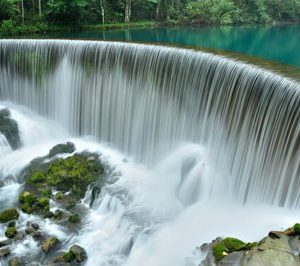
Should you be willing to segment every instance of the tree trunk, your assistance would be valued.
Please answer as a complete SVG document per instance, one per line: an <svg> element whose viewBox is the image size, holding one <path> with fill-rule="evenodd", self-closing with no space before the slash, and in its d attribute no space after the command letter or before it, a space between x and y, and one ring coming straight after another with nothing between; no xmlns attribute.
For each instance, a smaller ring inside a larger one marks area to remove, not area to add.
<svg viewBox="0 0 300 266"><path fill-rule="evenodd" d="M104 0L100 0L101 15L102 19L102 24L105 24L105 11L104 4Z"/></svg>
<svg viewBox="0 0 300 266"><path fill-rule="evenodd" d="M42 16L42 5L41 0L39 0L39 16Z"/></svg>
<svg viewBox="0 0 300 266"><path fill-rule="evenodd" d="M24 4L24 0L21 0L21 9L22 19L23 25L25 21L25 17Z"/></svg>
<svg viewBox="0 0 300 266"><path fill-rule="evenodd" d="M125 5L125 23L126 23L130 22L131 12L131 0L126 0Z"/></svg>

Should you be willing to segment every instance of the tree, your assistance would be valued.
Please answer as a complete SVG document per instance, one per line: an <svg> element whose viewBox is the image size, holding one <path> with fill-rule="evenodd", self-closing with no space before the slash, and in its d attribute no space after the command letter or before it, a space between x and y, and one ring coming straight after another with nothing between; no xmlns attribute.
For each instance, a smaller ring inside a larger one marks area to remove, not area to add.
<svg viewBox="0 0 300 266"><path fill-rule="evenodd" d="M47 15L48 20L53 23L54 23L61 25L72 26L77 26L80 24L81 20L81 16L83 9L87 4L87 0L53 0L49 2L48 3L49 11Z"/></svg>
<svg viewBox="0 0 300 266"><path fill-rule="evenodd" d="M125 21L126 23L130 22L131 12L131 0L125 0Z"/></svg>

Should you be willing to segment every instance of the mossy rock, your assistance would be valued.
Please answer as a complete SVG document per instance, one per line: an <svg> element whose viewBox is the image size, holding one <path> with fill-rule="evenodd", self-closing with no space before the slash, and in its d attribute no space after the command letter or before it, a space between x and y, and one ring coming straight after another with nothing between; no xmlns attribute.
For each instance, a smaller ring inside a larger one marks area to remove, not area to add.
<svg viewBox="0 0 300 266"><path fill-rule="evenodd" d="M19 202L22 203L27 203L31 206L35 203L37 199L35 195L33 193L26 191L22 192L19 196Z"/></svg>
<svg viewBox="0 0 300 266"><path fill-rule="evenodd" d="M5 236L8 238L14 238L17 233L17 230L15 226L11 227L8 227L5 233Z"/></svg>
<svg viewBox="0 0 300 266"><path fill-rule="evenodd" d="M240 240L235 238L226 238L222 241L224 245L229 251L229 252L240 251L245 249L247 245L247 244Z"/></svg>
<svg viewBox="0 0 300 266"><path fill-rule="evenodd" d="M45 210L49 210L49 203L50 205L49 200L50 199L43 197L39 199L37 203L37 205L41 208Z"/></svg>
<svg viewBox="0 0 300 266"><path fill-rule="evenodd" d="M18 125L16 121L10 118L10 112L7 108L0 110L0 132L5 136L11 147L11 148L15 150L21 146L21 143L19 133Z"/></svg>
<svg viewBox="0 0 300 266"><path fill-rule="evenodd" d="M233 252L243 251L252 249L253 247L257 246L257 243L256 242L252 243L245 243L239 239L233 238L228 237L218 242L213 245L213 254L215 258L216 262L218 262L224 258L224 257Z"/></svg>
<svg viewBox="0 0 300 266"><path fill-rule="evenodd" d="M64 253L63 258L64 261L67 262L72 262L75 258L75 257L74 253L69 251L69 252Z"/></svg>
<svg viewBox="0 0 300 266"><path fill-rule="evenodd" d="M80 221L81 220L79 215L77 214L73 214L69 216L68 221L72 223L79 223Z"/></svg>
<svg viewBox="0 0 300 266"><path fill-rule="evenodd" d="M20 207L21 209L24 213L31 214L33 212L34 208L27 202L23 203Z"/></svg>
<svg viewBox="0 0 300 266"><path fill-rule="evenodd" d="M80 154L76 154L72 156L65 159L59 159L53 162L49 167L47 173L47 180L48 184L63 192L67 192L71 190L73 196L77 199L83 198L88 186L89 185L94 182L104 173L104 169L101 163L96 160L90 160L84 155Z"/></svg>
<svg viewBox="0 0 300 266"><path fill-rule="evenodd" d="M27 183L31 184L35 184L44 183L46 182L46 178L45 173L44 175L41 171L37 171L35 172L27 179Z"/></svg>
<svg viewBox="0 0 300 266"><path fill-rule="evenodd" d="M75 154L69 157L65 158L54 159L54 160L46 163L42 162L47 158L40 158L33 160L27 169L25 169L23 175L26 180L26 184L25 188L30 191L35 191L37 195L42 195L44 190L50 189L54 189L61 192L55 196L56 200L62 193L71 192L71 196L75 199L78 200L84 197L86 191L89 185L97 181L102 180L104 172L104 167L98 159L99 155L90 153L83 153L81 154Z"/></svg>
<svg viewBox="0 0 300 266"><path fill-rule="evenodd" d="M19 211L18 213L17 209L11 208L12 209L7 209L1 212L0 215L0 223L6 223L13 220L17 220L19 217Z"/></svg>
<svg viewBox="0 0 300 266"><path fill-rule="evenodd" d="M41 191L43 197L47 198L51 198L52 194L52 190L48 188L47 189L43 189L42 192Z"/></svg>
<svg viewBox="0 0 300 266"><path fill-rule="evenodd" d="M59 240L55 237L51 237L49 238L42 243L42 248L41 246L42 251L46 253L53 249L59 242Z"/></svg>

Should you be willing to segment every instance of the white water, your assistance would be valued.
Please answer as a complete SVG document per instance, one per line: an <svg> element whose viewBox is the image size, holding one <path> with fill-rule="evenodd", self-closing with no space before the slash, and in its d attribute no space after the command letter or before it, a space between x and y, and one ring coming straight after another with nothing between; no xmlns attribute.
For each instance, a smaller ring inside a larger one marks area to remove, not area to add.
<svg viewBox="0 0 300 266"><path fill-rule="evenodd" d="M101 158L115 168L111 178L117 181L105 187L86 220L85 228L78 237L72 236L70 241L87 247L89 258L88 265L134 265L181 266L187 263L194 265L191 258L194 248L219 236L236 236L248 241L258 240L271 229L284 229L299 220L297 213L300 194L298 183L299 175L299 85L293 82L256 68L211 55L182 50L148 46L91 42L45 41L9 41L0 41L0 58L4 58L0 64L0 98L27 106L36 112L56 121L48 121L23 108L7 103L13 110L12 115L19 123L23 148L0 157L0 174L15 176L33 158L46 154L53 145L69 140L73 141L79 151L86 149L102 153ZM9 186L3 187L3 195L17 195L18 186L13 182L10 193ZM100 143L80 138L74 136L94 135Z"/></svg>

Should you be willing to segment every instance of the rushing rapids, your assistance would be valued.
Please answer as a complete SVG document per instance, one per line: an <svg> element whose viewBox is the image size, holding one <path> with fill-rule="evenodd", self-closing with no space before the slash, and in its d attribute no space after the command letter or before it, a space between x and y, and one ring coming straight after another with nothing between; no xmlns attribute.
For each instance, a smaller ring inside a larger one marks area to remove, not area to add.
<svg viewBox="0 0 300 266"><path fill-rule="evenodd" d="M36 40L0 40L0 100L24 106L43 116L56 122L73 137L94 136L99 141L129 157L131 161L143 164L130 168L118 153L116 161L124 175L116 184L109 186L98 200L85 232L78 239L88 247L88 252L92 259L89 265L119 265L127 261L128 265L139 265L144 257L143 265L179 265L178 255L187 256L193 246L212 239L227 230L232 232L234 228L219 227L222 222L232 216L228 209L240 214L238 219L253 220L253 214L266 217L266 226L275 217L259 207L264 206L299 208L300 200L299 172L300 88L299 84L267 71L222 57L204 53L180 49L144 45L100 42ZM191 230L202 224L210 224L217 229L201 238ZM133 200L126 204L116 194L125 189ZM12 151L7 150L5 141L1 139L1 157ZM38 137L25 135L25 150L30 148L30 140ZM170 237L180 230L186 233L185 238ZM185 209L174 224L169 222ZM151 239L144 243L151 233L159 231ZM173 245L173 241L182 241L182 245ZM41 136L49 137L49 133L39 132ZM245 209L238 204L249 206L251 211ZM213 209L219 214L207 215ZM282 216L285 210L275 211ZM235 202L236 207L227 202ZM235 229L241 232L246 228Z"/></svg>

